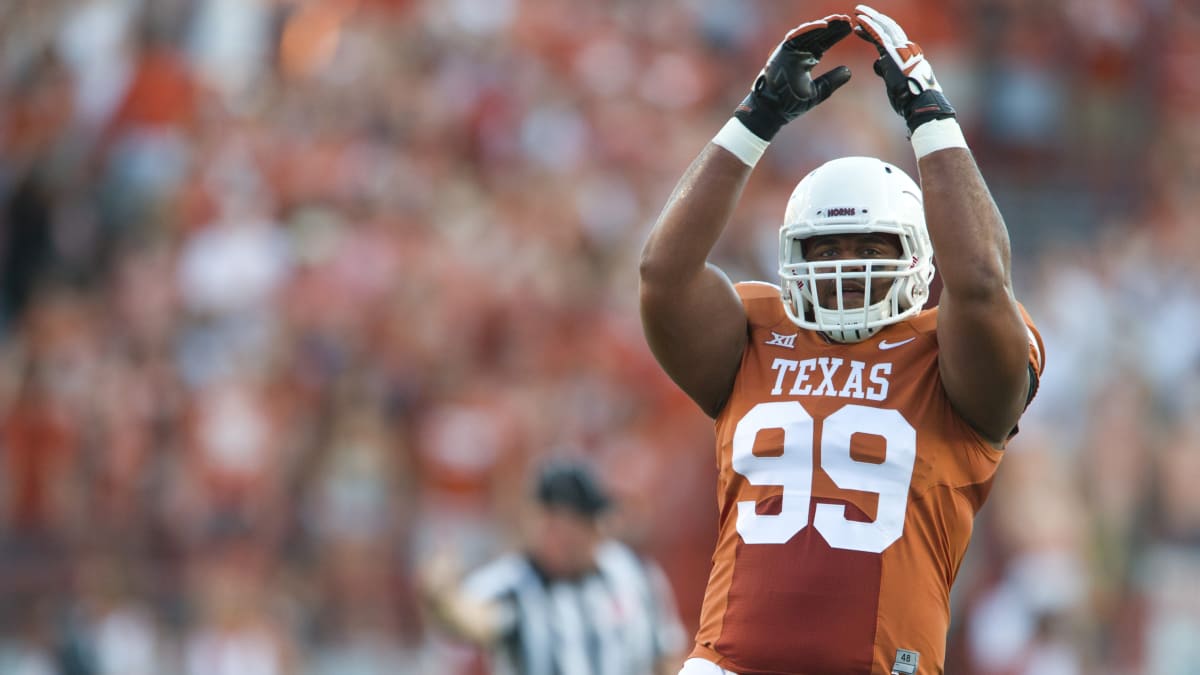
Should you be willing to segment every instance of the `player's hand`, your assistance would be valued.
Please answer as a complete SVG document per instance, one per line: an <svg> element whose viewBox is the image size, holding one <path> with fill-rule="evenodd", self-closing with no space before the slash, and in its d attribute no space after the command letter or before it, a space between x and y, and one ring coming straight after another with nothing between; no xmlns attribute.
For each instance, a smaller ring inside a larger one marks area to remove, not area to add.
<svg viewBox="0 0 1200 675"><path fill-rule="evenodd" d="M764 140L770 141L781 127L826 99L850 79L850 69L842 65L814 79L811 72L828 49L852 32L851 17L839 14L802 24L791 30L771 55L755 82L750 93L735 111L734 115L753 133Z"/></svg>
<svg viewBox="0 0 1200 675"><path fill-rule="evenodd" d="M881 56L874 64L874 71L884 80L888 97L893 108L905 119L910 132L928 121L956 117L955 111L944 95L930 64L917 44L909 40L903 29L891 18L865 5L857 5L854 31L861 38L873 44Z"/></svg>

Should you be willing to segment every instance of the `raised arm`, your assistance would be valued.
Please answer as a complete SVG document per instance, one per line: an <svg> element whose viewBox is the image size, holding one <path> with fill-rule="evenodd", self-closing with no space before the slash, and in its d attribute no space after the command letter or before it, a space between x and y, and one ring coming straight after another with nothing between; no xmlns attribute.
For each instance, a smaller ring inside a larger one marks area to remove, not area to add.
<svg viewBox="0 0 1200 675"><path fill-rule="evenodd" d="M1001 216L967 146L950 105L921 50L892 19L860 4L856 9L856 34L875 45L880 55L874 70L884 79L891 104L906 120L917 157L926 219L943 282L938 315L939 367L945 390L958 412L996 446L1002 446L1016 425L1026 403L1031 385L1028 364L1030 337L1012 289L1009 236Z"/></svg>
<svg viewBox="0 0 1200 675"><path fill-rule="evenodd" d="M682 177L644 246L640 270L640 304L643 325L648 344L665 372L710 416L716 416L728 396L746 339L746 320L740 300L726 275L706 259L730 216L751 169L726 150L710 142Z"/></svg>
<svg viewBox="0 0 1200 675"><path fill-rule="evenodd" d="M849 70L842 65L813 80L811 72L825 51L852 31L849 15L833 15L821 20L806 23L792 29L772 54L746 99L738 107L730 120L690 166L677 185L644 246L640 269L640 301L642 321L649 346L666 373L708 414L715 417L728 398L747 338L746 317L740 300L725 273L706 260L734 210L750 172L772 138L782 126L824 100L849 79Z"/></svg>
<svg viewBox="0 0 1200 675"><path fill-rule="evenodd" d="M447 552L438 552L420 565L416 577L418 593L426 617L441 630L453 637L483 647L491 646L501 638L511 621L505 609L496 602L477 598L463 591L461 568L457 557Z"/></svg>

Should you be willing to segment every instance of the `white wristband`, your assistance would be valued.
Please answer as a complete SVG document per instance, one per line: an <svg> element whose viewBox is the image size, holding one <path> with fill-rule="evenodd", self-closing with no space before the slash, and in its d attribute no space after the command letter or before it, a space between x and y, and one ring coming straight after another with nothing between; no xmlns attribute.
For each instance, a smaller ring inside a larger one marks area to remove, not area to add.
<svg viewBox="0 0 1200 675"><path fill-rule="evenodd" d="M911 141L917 160L936 151L951 148L968 148L960 126L955 119L948 118L931 121L921 125L911 134Z"/></svg>
<svg viewBox="0 0 1200 675"><path fill-rule="evenodd" d="M760 138L752 132L736 117L731 117L712 140L713 143L727 150L736 156L745 164L750 167L754 167L761 157L770 142Z"/></svg>

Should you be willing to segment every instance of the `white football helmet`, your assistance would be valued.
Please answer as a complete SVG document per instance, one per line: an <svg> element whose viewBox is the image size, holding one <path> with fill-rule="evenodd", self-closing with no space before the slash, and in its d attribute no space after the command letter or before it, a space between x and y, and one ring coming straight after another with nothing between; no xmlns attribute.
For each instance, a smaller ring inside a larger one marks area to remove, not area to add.
<svg viewBox="0 0 1200 675"><path fill-rule="evenodd" d="M780 269L782 300L788 317L801 328L823 331L831 340L850 343L862 341L884 327L904 320L920 312L929 294L929 286L934 275L933 250L925 223L921 190L903 170L880 160L866 157L846 157L827 162L801 180L791 195L780 232ZM827 260L804 260L802 241L816 235L880 233L898 235L902 249L901 259ZM842 296L843 284L848 279L863 287L866 301L863 307L846 308ZM837 285L837 306L823 307L815 290L817 280L834 280ZM872 284L891 284L886 298L871 305Z"/></svg>

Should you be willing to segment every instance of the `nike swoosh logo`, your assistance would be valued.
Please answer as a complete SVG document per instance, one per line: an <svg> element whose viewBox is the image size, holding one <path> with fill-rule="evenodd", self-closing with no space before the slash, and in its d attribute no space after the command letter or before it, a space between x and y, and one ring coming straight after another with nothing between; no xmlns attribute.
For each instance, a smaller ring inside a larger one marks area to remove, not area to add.
<svg viewBox="0 0 1200 675"><path fill-rule="evenodd" d="M913 337L896 342L889 342L885 340L880 341L878 345L880 350L890 350L908 343L916 339Z"/></svg>

